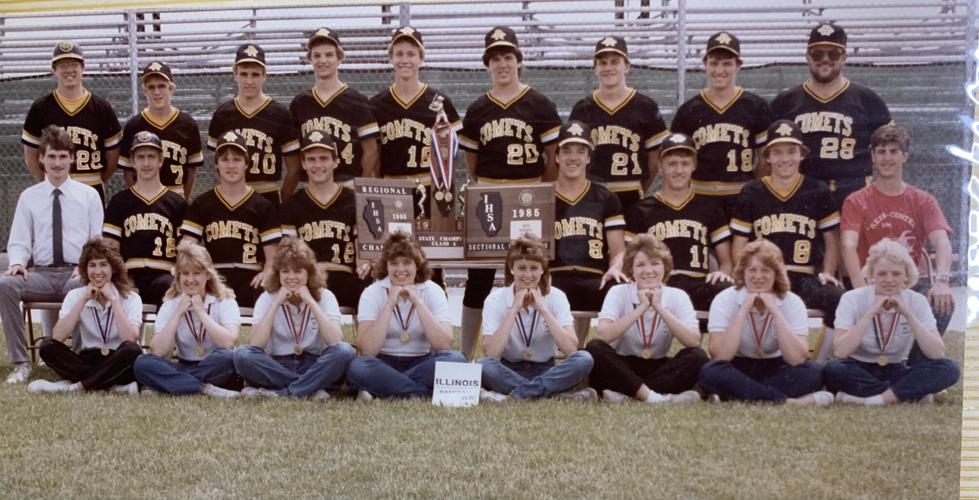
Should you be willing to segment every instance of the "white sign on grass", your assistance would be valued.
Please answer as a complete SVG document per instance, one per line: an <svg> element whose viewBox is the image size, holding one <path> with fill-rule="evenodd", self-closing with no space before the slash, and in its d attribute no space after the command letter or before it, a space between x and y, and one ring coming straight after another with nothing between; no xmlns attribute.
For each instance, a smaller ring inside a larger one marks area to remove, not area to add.
<svg viewBox="0 0 979 500"><path fill-rule="evenodd" d="M474 406L478 404L481 384L481 365L474 363L444 362L439 361L436 365L435 371L432 404L437 405L457 407Z"/></svg>

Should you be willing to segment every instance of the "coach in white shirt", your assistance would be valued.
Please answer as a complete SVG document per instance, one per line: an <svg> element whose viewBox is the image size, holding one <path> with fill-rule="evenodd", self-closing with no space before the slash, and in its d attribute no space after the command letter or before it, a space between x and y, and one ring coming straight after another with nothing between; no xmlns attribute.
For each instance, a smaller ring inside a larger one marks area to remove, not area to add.
<svg viewBox="0 0 979 500"><path fill-rule="evenodd" d="M6 340L8 357L15 367L6 380L7 384L25 382L32 370L27 357L23 318L20 306L21 301L61 301L68 291L81 285L77 278L77 264L84 242L100 235L103 221L103 206L97 191L91 187L69 178L69 169L74 157L74 147L68 133L60 127L52 125L44 129L39 147L40 162L45 174L45 180L23 191L19 198L10 231L8 245L9 267L0 279L0 315Z"/></svg>

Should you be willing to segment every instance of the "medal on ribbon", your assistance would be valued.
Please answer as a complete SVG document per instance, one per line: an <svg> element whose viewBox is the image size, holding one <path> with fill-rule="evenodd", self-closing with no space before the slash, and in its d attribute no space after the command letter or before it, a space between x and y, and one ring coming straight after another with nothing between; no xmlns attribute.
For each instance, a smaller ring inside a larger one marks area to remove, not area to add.
<svg viewBox="0 0 979 500"><path fill-rule="evenodd" d="M286 304L282 304L281 306L287 321L287 325L295 341L295 345L294 352L296 356L301 356L304 350L301 343L303 337L311 315L311 312L308 306L304 304L299 310L299 319L298 323L299 327L297 329L297 324L293 319L293 315Z"/></svg>
<svg viewBox="0 0 979 500"><path fill-rule="evenodd" d="M651 359L653 351L652 348L652 342L660 320L660 318L658 314L654 312L653 315L649 330L647 332L645 320L644 322L645 313L641 314L636 323L642 340L642 346L641 355L643 359ZM638 308L640 304L634 304L634 307Z"/></svg>
<svg viewBox="0 0 979 500"><path fill-rule="evenodd" d="M517 321L516 325L522 340L526 347L523 353L524 360L531 360L533 356L533 352L531 346L538 318L538 311L535 309L531 317L529 328L528 328L523 319L523 315L519 310L517 313Z"/></svg>
<svg viewBox="0 0 979 500"><path fill-rule="evenodd" d="M184 312L184 319L193 337L197 344L196 353L198 357L203 357L205 354L204 344L206 332L206 328L203 323L203 319L199 324L195 324L192 317L192 311L189 310ZM214 304L209 304L207 310L207 314L210 315L211 306Z"/></svg>
<svg viewBox="0 0 979 500"><path fill-rule="evenodd" d="M102 356L108 356L111 351L107 344L112 322L113 314L112 307L110 304L107 309L107 320L104 326L100 319L100 316L95 307L92 309L92 313L97 325L103 346L99 349Z"/></svg>
<svg viewBox="0 0 979 500"><path fill-rule="evenodd" d="M873 320L873 327L875 331L875 337L881 353L878 359L878 364L885 367L888 363L888 357L884 354L886 349L893 337L894 332L899 321L901 314L895 311L893 319L890 324L885 330L883 320L881 313L875 314Z"/></svg>
<svg viewBox="0 0 979 500"><path fill-rule="evenodd" d="M762 319L762 326L760 330L757 327L754 311L750 311L749 314L750 326L752 330L754 339L756 343L756 349L755 354L758 359L762 359L765 355L762 345L763 340L772 320L772 315L768 313L765 313Z"/></svg>
<svg viewBox="0 0 979 500"><path fill-rule="evenodd" d="M431 151L430 162L430 170L433 186L433 197L440 212L445 216L449 214L453 205L452 185L454 169L454 160L458 150L458 137L446 115L442 96L437 96L428 109L436 111L436 121L430 132Z"/></svg>
<svg viewBox="0 0 979 500"><path fill-rule="evenodd" d="M401 300L400 300L395 304L393 312L401 328L401 332L399 339L404 343L409 342L411 338L408 332L408 330L415 308L413 304L410 307L407 315L404 315L399 304Z"/></svg>

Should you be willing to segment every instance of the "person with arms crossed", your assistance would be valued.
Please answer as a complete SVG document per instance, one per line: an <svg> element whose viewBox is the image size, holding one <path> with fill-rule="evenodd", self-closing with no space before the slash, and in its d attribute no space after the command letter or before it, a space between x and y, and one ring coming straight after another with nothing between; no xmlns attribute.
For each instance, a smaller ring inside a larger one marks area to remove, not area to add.
<svg viewBox="0 0 979 500"><path fill-rule="evenodd" d="M237 48L233 70L237 91L236 97L220 105L211 117L208 133L208 148L216 151L220 139L226 132L231 131L245 138L246 144L247 170L245 176L248 185L277 206L294 192L299 181L299 161L295 154L299 147L299 134L289 110L264 93L263 87L267 77L267 70L264 50L256 44L243 44ZM285 164L285 179L279 184Z"/></svg>
<svg viewBox="0 0 979 500"><path fill-rule="evenodd" d="M48 125L56 125L67 130L74 145L73 150L74 155L70 173L73 179L95 188L104 204L106 196L104 185L116 171L119 154L118 147L123 134L117 117L108 101L89 92L83 85L84 59L82 48L72 42L62 41L53 50L52 71L57 81L57 88L51 93L35 101L27 113L21 136L24 147L24 158L28 169L38 181L44 181L44 173L39 161L42 132Z"/></svg>
<svg viewBox="0 0 979 500"><path fill-rule="evenodd" d="M193 188L196 170L204 161L200 132L197 122L190 114L173 106L171 100L176 88L170 66L161 61L151 61L142 69L142 89L147 101L147 107L140 113L129 119L124 128L120 149L119 166L123 171L126 185L131 186L136 182L137 174L132 164L131 151L135 135L143 131L151 132L160 137L163 150L163 164L160 170L160 182L169 189L190 199Z"/></svg>
<svg viewBox="0 0 979 500"><path fill-rule="evenodd" d="M61 301L69 290L79 287L77 263L85 242L100 235L103 219L103 205L96 190L70 178L69 172L74 159L74 145L68 132L56 125L49 125L42 133L38 145L39 163L44 173L44 180L24 190L19 196L10 230L7 247L9 266L0 279L0 314L6 341L7 355L14 367L6 379L6 383L23 383L29 376L32 369L27 357L21 302L44 301ZM45 327L45 335L49 335L49 329Z"/></svg>
<svg viewBox="0 0 979 500"><path fill-rule="evenodd" d="M589 168L589 179L601 183L619 197L620 204L625 210L644 197L646 191L653 182L657 172L658 156L655 150L669 133L655 100L626 85L626 77L631 69L626 41L619 36L606 36L596 44L593 56L594 72L599 81L599 87L590 95L578 101L572 109L569 119L583 122L591 126L591 139L594 146L594 160Z"/></svg>
<svg viewBox="0 0 979 500"><path fill-rule="evenodd" d="M492 83L491 89L472 103L467 110L458 142L465 151L470 182L497 184L529 183L556 180L556 141L561 123L556 107L547 97L520 81L523 56L515 33L510 27L495 27L485 35L482 60L490 75ZM469 269L463 301L461 347L467 358L472 358L482 313L483 303L493 286L495 269Z"/></svg>
<svg viewBox="0 0 979 500"><path fill-rule="evenodd" d="M177 234L187 209L187 203L181 195L166 188L160 181L160 169L164 162L164 148L161 140L154 132L140 131L133 136L129 153L136 178L135 182L129 189L119 192L111 198L106 211L102 232L103 236L120 251L130 279L145 303L159 306L173 279L173 266L176 253Z"/></svg>
<svg viewBox="0 0 979 500"><path fill-rule="evenodd" d="M911 285L913 290L927 296L937 323L937 331L943 336L954 311L954 299L949 286L952 251L950 240L951 229L939 204L931 194L903 181L903 168L909 156L910 140L907 130L900 126L886 125L875 131L871 138L871 155L874 166L874 181L868 186L852 194L844 201L841 226L842 235L843 260L854 289L868 284L860 269L866 262L870 246L884 238L891 238L903 244L918 263L927 258L922 247L927 241L935 251L933 282L924 279ZM924 358L916 345L909 356L908 364L912 365Z"/></svg>
<svg viewBox="0 0 979 500"><path fill-rule="evenodd" d="M340 81L338 68L344 57L343 49L337 32L322 26L308 38L306 59L312 67L315 79L313 87L295 96L289 107L301 134L305 135L315 130L320 130L332 136L336 142L340 164L334 176L337 182L352 188L352 180L357 177L378 177L379 165L377 138L379 130L372 114L370 102L365 96Z"/></svg>

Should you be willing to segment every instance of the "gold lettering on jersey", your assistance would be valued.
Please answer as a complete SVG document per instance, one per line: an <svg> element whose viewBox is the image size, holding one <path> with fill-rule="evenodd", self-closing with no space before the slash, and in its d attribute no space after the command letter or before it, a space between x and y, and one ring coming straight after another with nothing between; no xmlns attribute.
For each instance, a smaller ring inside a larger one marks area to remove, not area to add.
<svg viewBox="0 0 979 500"><path fill-rule="evenodd" d="M387 144L390 141L405 138L421 142L426 146L430 146L430 128L424 124L415 120L408 118L404 118L394 121L385 123L381 129L381 145Z"/></svg>
<svg viewBox="0 0 979 500"><path fill-rule="evenodd" d="M706 125L695 130L692 135L696 148L700 149L703 145L720 142L736 144L746 148L749 147L749 143L750 131L739 125L727 123L717 123Z"/></svg>
<svg viewBox="0 0 979 500"><path fill-rule="evenodd" d="M706 246L708 230L706 226L699 221L686 219L677 219L659 222L651 226L647 229L647 233L651 234L662 240L673 238L684 238L693 239Z"/></svg>
<svg viewBox="0 0 979 500"><path fill-rule="evenodd" d="M559 240L565 237L578 236L587 236L593 238L603 238L603 223L593 218L580 216L555 220L554 238Z"/></svg>
<svg viewBox="0 0 979 500"><path fill-rule="evenodd" d="M208 242L224 238L229 238L242 240L256 245L260 243L260 233L257 228L249 224L240 221L232 220L230 221L215 221L208 224L205 229L205 237Z"/></svg>
<svg viewBox="0 0 979 500"><path fill-rule="evenodd" d="M348 225L340 222L328 220L320 220L309 222L302 225L297 228L297 232L300 239L307 242L317 239L331 238L341 240L347 242L351 241L350 231Z"/></svg>
<svg viewBox="0 0 979 500"><path fill-rule="evenodd" d="M173 227L170 219L162 215L154 213L139 213L128 216L123 222L123 236L127 238L137 231L150 231L158 233L166 237L166 257L171 258L176 256L174 233ZM159 256L161 254L153 254Z"/></svg>
<svg viewBox="0 0 979 500"><path fill-rule="evenodd" d="M172 160L173 163L181 165L185 165L187 161L188 152L186 148L179 144L171 141L163 140L161 142L164 152L164 158Z"/></svg>
<svg viewBox="0 0 979 500"><path fill-rule="evenodd" d="M817 221L803 215L788 213L782 213L780 214L766 215L754 221L753 226L755 235L760 236L766 236L773 233L789 233L802 235L808 238L815 238L817 226Z"/></svg>
<svg viewBox="0 0 979 500"><path fill-rule="evenodd" d="M534 134L533 127L522 120L511 118L500 118L484 124L480 129L480 141L483 146L495 139L505 137L512 137L529 143L533 142Z"/></svg>
<svg viewBox="0 0 979 500"><path fill-rule="evenodd" d="M845 136L851 136L853 127L853 118L838 112L824 111L801 114L795 117L795 121L800 127L803 133L825 132Z"/></svg>
<svg viewBox="0 0 979 500"><path fill-rule="evenodd" d="M241 129L235 129L234 131L243 137L246 143L246 147L251 148L258 149L267 154L274 154L275 152L273 147L274 139L271 135L256 129L248 128Z"/></svg>
<svg viewBox="0 0 979 500"><path fill-rule="evenodd" d="M629 129L624 127L613 125L608 125L599 127L593 128L591 134L592 141L596 146L607 145L619 145L633 152L638 152L641 147L641 140L640 136Z"/></svg>
<svg viewBox="0 0 979 500"><path fill-rule="evenodd" d="M98 142L99 136L90 130L75 126L69 126L65 129L71 137L72 143L83 147L90 150L98 150Z"/></svg>
<svg viewBox="0 0 979 500"><path fill-rule="evenodd" d="M305 121L301 126L302 135L306 135L314 130L319 130L327 132L337 141L347 142L351 142L351 126L333 117L325 116L319 116Z"/></svg>

